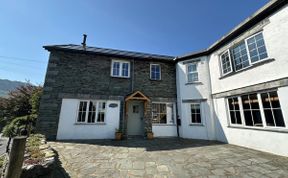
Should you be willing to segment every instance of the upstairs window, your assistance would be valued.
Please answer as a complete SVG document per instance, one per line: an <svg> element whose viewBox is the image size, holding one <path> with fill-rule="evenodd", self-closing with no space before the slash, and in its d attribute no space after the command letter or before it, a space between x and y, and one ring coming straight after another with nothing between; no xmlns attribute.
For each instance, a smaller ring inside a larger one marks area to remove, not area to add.
<svg viewBox="0 0 288 178"><path fill-rule="evenodd" d="M153 80L161 80L161 68L159 64L151 64L150 67L150 79Z"/></svg>
<svg viewBox="0 0 288 178"><path fill-rule="evenodd" d="M106 102L104 101L80 101L79 104L77 120L77 123L104 123L105 121L105 110Z"/></svg>
<svg viewBox="0 0 288 178"><path fill-rule="evenodd" d="M220 60L222 72L222 75L225 75L234 71L238 71L248 67L259 61L269 58L267 53L263 35L263 33L261 32L247 38L236 45L233 46L229 49L220 55Z"/></svg>
<svg viewBox="0 0 288 178"><path fill-rule="evenodd" d="M221 61L222 71L223 75L227 74L231 72L232 72L232 66L231 64L230 53L228 49L226 52L221 55Z"/></svg>
<svg viewBox="0 0 288 178"><path fill-rule="evenodd" d="M244 68L248 66L249 66L249 61L247 53L247 49L246 48L244 40L243 42L232 48L232 53L234 65L236 71Z"/></svg>
<svg viewBox="0 0 288 178"><path fill-rule="evenodd" d="M262 59L264 59L268 57L266 50L265 43L264 44L263 34L261 33L259 33L247 39L247 43L250 57L251 63L257 62L258 61Z"/></svg>
<svg viewBox="0 0 288 178"><path fill-rule="evenodd" d="M111 76L115 77L119 77L128 78L130 77L130 63L126 61L117 61L113 60L112 62L111 69Z"/></svg>
<svg viewBox="0 0 288 178"><path fill-rule="evenodd" d="M188 83L192 83L198 81L198 76L197 67L197 63L189 63L191 64L187 64L187 81Z"/></svg>

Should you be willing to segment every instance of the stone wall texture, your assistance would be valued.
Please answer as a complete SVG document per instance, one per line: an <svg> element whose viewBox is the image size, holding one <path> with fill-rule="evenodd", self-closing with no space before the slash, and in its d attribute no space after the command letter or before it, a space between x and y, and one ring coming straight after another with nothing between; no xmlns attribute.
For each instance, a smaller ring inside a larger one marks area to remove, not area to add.
<svg viewBox="0 0 288 178"><path fill-rule="evenodd" d="M140 91L153 101L176 101L176 78L175 65L173 61L159 60L136 59L118 58L93 54L78 53L66 51L55 51L51 51L44 86L44 92L41 101L37 126L37 128L40 133L45 134L48 139L52 140L56 139L57 130L62 98L68 98L91 99L116 99L121 100L121 107L124 108L123 105L125 97L135 91ZM118 78L110 76L112 59L122 60L126 60L130 61L130 78ZM161 65L161 70L162 76L160 81L156 81L150 80L150 63L156 63ZM124 121L122 108L120 118L122 123Z"/></svg>

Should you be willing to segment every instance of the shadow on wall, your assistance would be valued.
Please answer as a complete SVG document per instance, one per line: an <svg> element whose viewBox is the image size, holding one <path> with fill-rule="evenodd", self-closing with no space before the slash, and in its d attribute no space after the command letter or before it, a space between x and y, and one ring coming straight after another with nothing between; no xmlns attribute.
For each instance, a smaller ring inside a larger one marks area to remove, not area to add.
<svg viewBox="0 0 288 178"><path fill-rule="evenodd" d="M214 138L219 141L227 143L228 141L226 136L222 125L221 124L220 120L216 111L218 111L218 106L216 101L215 103L212 97L212 92L210 76L209 72L208 59L205 59L205 61L198 62L201 64L201 68L199 65L199 68L198 75L200 83L198 83L186 85L186 67L182 67L178 66L178 70L177 71L178 75L177 92L178 95L181 96L180 100L177 101L182 103L181 99L196 100L207 99L207 101L205 105L204 112L200 111L204 114L205 121L204 119L205 130L206 128L207 139L209 139L209 133L214 135L213 139ZM187 121L191 118L181 118L183 124L183 120L187 120ZM180 91L185 94L183 98L179 92ZM183 107L182 105L182 112L187 112ZM196 128L192 126L188 128L191 129ZM213 127L212 125L214 125L214 129ZM207 130L210 129L212 130Z"/></svg>
<svg viewBox="0 0 288 178"><path fill-rule="evenodd" d="M152 140L149 140L137 138L136 139L120 140L122 141L112 140L66 140L58 141L56 142L67 143L88 144L92 145L105 146L122 147L141 148L145 148L147 152L148 151L152 151L171 150L183 149L187 148L198 147L211 146L220 145L225 144L217 141L197 140L190 139L174 138L156 138Z"/></svg>

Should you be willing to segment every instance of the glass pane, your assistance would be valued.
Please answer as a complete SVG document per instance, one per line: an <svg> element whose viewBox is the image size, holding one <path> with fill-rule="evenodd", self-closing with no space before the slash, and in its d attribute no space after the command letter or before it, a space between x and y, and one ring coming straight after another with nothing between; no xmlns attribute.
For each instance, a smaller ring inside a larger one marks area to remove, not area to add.
<svg viewBox="0 0 288 178"><path fill-rule="evenodd" d="M262 127L263 126L261 117L260 110L252 110L252 113L254 122L254 126L257 126Z"/></svg>
<svg viewBox="0 0 288 178"><path fill-rule="evenodd" d="M241 97L242 101L243 109L245 110L250 109L250 105L249 104L250 102L248 98L248 95L244 95Z"/></svg>
<svg viewBox="0 0 288 178"><path fill-rule="evenodd" d="M274 116L275 118L276 126L281 127L285 127L284 119L282 113L281 109L273 109Z"/></svg>
<svg viewBox="0 0 288 178"><path fill-rule="evenodd" d="M251 109L259 109L259 105L258 101L257 94L251 94L250 96L249 94L250 101Z"/></svg>
<svg viewBox="0 0 288 178"><path fill-rule="evenodd" d="M197 71L197 67L196 64L189 64L188 67L188 72L193 72Z"/></svg>
<svg viewBox="0 0 288 178"><path fill-rule="evenodd" d="M249 126L253 126L253 122L251 112L249 111L244 111L244 116L246 125Z"/></svg>
<svg viewBox="0 0 288 178"><path fill-rule="evenodd" d="M277 92L275 91L276 92L271 92L269 93L270 97L270 101L273 108L280 108L280 104Z"/></svg>
<svg viewBox="0 0 288 178"><path fill-rule="evenodd" d="M236 124L237 117L234 111L230 111L230 116L231 122L232 124Z"/></svg>
<svg viewBox="0 0 288 178"><path fill-rule="evenodd" d="M235 111L236 119L236 123L238 124L242 124L240 111Z"/></svg>
<svg viewBox="0 0 288 178"><path fill-rule="evenodd" d="M262 93L261 96L262 100L263 108L270 108L271 107L270 104L269 99L270 101L268 94L266 93Z"/></svg>
<svg viewBox="0 0 288 178"><path fill-rule="evenodd" d="M272 112L270 109L265 109L264 111L266 123L267 126L275 126L273 117Z"/></svg>

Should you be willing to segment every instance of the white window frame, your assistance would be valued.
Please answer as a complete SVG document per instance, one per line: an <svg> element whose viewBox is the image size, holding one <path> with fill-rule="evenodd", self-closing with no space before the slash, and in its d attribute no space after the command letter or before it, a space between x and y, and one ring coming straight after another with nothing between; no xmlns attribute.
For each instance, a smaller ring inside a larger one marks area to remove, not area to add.
<svg viewBox="0 0 288 178"><path fill-rule="evenodd" d="M190 125L205 125L203 124L204 122L203 121L204 117L203 119L202 108L202 102L191 102L193 103L189 103L189 112L190 116L189 114L190 118L189 116L190 120L189 121ZM195 123L197 122L192 122L192 118L191 107L192 104L199 104L200 112L200 116L201 120L200 124L199 122Z"/></svg>
<svg viewBox="0 0 288 178"><path fill-rule="evenodd" d="M231 57L230 50L229 49L225 51L220 55L220 60L221 70L222 76L224 76L229 74L233 72L233 67ZM222 63L222 56L227 53L228 51L228 54L230 65L231 70L229 71L230 72L224 73L224 69Z"/></svg>
<svg viewBox="0 0 288 178"><path fill-rule="evenodd" d="M224 76L230 73L237 72L238 72L245 69L250 67L258 63L260 63L268 59L269 59L269 55L265 41L263 31L260 31L248 37L243 40L242 40L238 43L232 46L219 55L219 60L221 68L221 76ZM267 57L252 63L249 50L248 45L248 39L252 38L261 33L262 33L263 38L264 42L264 45L266 49ZM231 55L231 50L242 42L244 42L248 58L249 65L245 67L238 70L236 70L235 66L235 62L232 56ZM224 74L223 71L222 60L221 56L227 52L228 51L229 53L229 57L232 71Z"/></svg>
<svg viewBox="0 0 288 178"><path fill-rule="evenodd" d="M75 123L78 124L104 124L106 123L107 107L107 101L105 100L79 100L78 103L76 113L76 118ZM78 117L80 102L87 102L87 105L85 117L85 121L83 122L78 122ZM95 122L88 123L89 107L90 101L96 102L95 120ZM104 122L98 122L99 105L99 102L105 102L104 117Z"/></svg>
<svg viewBox="0 0 288 178"><path fill-rule="evenodd" d="M266 60L269 58L269 57L266 45L264 38L264 36L263 31L261 31L259 32L254 34L246 38L245 39L245 44L248 55L249 62L249 66L247 67L251 67L250 66ZM264 44L264 45L266 49L267 57L259 60L255 62L252 62L251 60L248 44L248 39L252 38L259 34L262 33Z"/></svg>
<svg viewBox="0 0 288 178"><path fill-rule="evenodd" d="M150 79L153 80L161 80L162 78L161 65L160 64L156 64L152 63L154 64L150 64ZM159 68L160 76L159 77L161 78L157 79L152 79L152 66L159 66Z"/></svg>
<svg viewBox="0 0 288 178"><path fill-rule="evenodd" d="M112 77L125 78L130 78L130 61L120 60L112 60L111 65L111 70L110 72ZM119 75L113 75L113 71L114 63L116 62L120 63L119 70ZM123 76L122 74L123 64L126 63L128 64L128 76Z"/></svg>
<svg viewBox="0 0 288 178"><path fill-rule="evenodd" d="M176 112L176 107L175 103L171 102L152 102L151 105L151 115L153 120L153 111L152 104L165 104L166 106L166 123L153 123L153 122L152 120L152 125L169 125L173 124L171 125L175 124ZM168 118L169 114L168 113L168 105L172 105L171 118Z"/></svg>
<svg viewBox="0 0 288 178"><path fill-rule="evenodd" d="M241 97L239 96L230 96L232 97L227 97L226 100L226 105L228 117L229 120L228 121L229 125L236 126L244 126L246 125L244 117L242 102ZM230 114L229 101L227 101L231 98L237 98L239 105L240 116L241 124L233 123L232 123Z"/></svg>
<svg viewBox="0 0 288 178"><path fill-rule="evenodd" d="M226 112L228 116L227 118L229 119L228 121L228 125L234 127L245 128L249 128L259 130L273 130L271 131L278 130L283 130L287 131L288 129L288 124L287 126L288 121L285 118L281 105L280 98L279 100L280 104L280 108L282 112L283 118L285 125L285 127L273 126L267 126L266 122L266 118L264 112L261 95L262 93L266 93L273 92L273 91L277 92L278 97L279 97L279 93L278 90L267 90L265 91L260 91L251 93L247 93L240 95L236 96L232 96L225 98L226 102ZM245 122L244 112L242 102L241 96L243 95L247 95L252 94L256 92L261 116L261 118L263 126L261 127L251 126L247 126ZM228 100L229 98L233 98L237 96L240 108L240 112L242 124L233 124L232 125L231 120L229 105Z"/></svg>
<svg viewBox="0 0 288 178"><path fill-rule="evenodd" d="M198 62L194 62L186 64L186 77L187 83L190 83L199 82L199 77L198 66ZM188 75L191 74L195 74L193 73L197 73L197 80L189 81L189 79ZM192 72L189 72L189 66L191 65L195 65L196 67L196 71Z"/></svg>

